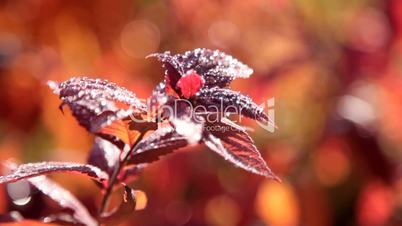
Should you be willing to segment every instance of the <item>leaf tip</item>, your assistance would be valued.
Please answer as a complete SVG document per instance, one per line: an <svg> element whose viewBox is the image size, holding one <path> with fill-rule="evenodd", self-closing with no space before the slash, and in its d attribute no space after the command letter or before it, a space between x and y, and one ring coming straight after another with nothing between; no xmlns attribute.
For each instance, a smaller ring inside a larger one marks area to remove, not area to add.
<svg viewBox="0 0 402 226"><path fill-rule="evenodd" d="M274 180L280 183L282 183L281 177L280 179L277 175L276 175L271 172L267 175L263 175L266 177Z"/></svg>
<svg viewBox="0 0 402 226"><path fill-rule="evenodd" d="M151 54L150 54L146 56L145 55L145 59L148 59L153 57L157 57L157 53L153 53Z"/></svg>
<svg viewBox="0 0 402 226"><path fill-rule="evenodd" d="M54 81L50 80L46 82L48 83L47 84L50 89L53 90L54 93L58 95L59 95L60 91L59 87L59 83L58 83Z"/></svg>

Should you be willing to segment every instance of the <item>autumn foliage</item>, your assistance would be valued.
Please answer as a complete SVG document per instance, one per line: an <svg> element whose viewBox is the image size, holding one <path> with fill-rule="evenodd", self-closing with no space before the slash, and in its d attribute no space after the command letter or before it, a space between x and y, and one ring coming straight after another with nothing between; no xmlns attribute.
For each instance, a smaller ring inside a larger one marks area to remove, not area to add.
<svg viewBox="0 0 402 226"><path fill-rule="evenodd" d="M360 226L401 226L402 193L401 163L402 137L401 102L402 4L400 0L296 0L136 0L61 1L53 0L2 0L0 4L0 166L0 225L82 224L173 226L185 225L236 226L250 225L299 226L355 225ZM178 111L170 111L171 106L176 106Z"/></svg>
<svg viewBox="0 0 402 226"><path fill-rule="evenodd" d="M94 147L89 155L87 164L64 162L51 162L29 163L16 166L11 163L5 164L10 174L0 177L0 183L9 183L25 179L40 191L64 207L70 209L74 213L61 215L50 220L45 216L46 222L64 222L75 224L93 225L118 223L124 220L125 215L130 214L136 207L135 191L125 184L148 164L177 149L203 142L212 150L234 164L250 172L279 180L269 169L244 128L222 115L223 109L230 106L240 114L258 120L269 121L268 117L259 106L249 98L227 88L228 84L236 78L248 78L253 71L247 66L230 56L217 50L196 49L182 54L171 56L168 52L161 54L154 54L165 66L165 79L151 95L148 107L130 91L106 80L85 78L73 78L61 83L50 81L48 83L53 92L61 98L62 102L59 108L63 112L63 106L67 105L81 126L97 136ZM84 206L70 193L43 175L56 172L81 173L93 178L104 192L98 215L94 218ZM121 205L110 212L107 211L110 197L115 187L120 185L124 186L125 190ZM204 106L205 111L196 111L193 105ZM176 104L184 98L190 105ZM209 130L207 126L217 126L217 130ZM222 108L209 108L220 104ZM167 107L175 111L166 112Z"/></svg>

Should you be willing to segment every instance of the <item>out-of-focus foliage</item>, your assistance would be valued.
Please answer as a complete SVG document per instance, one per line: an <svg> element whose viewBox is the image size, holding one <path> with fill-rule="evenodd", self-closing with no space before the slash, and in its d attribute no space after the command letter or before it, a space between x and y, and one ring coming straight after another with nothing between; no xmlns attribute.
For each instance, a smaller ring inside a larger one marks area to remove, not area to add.
<svg viewBox="0 0 402 226"><path fill-rule="evenodd" d="M69 112L63 115L57 109L60 102L45 85L46 80L63 81L76 74L108 79L132 90L141 98L145 98L164 74L154 61L143 58L150 53L168 50L177 53L200 47L222 50L235 56L254 69L254 74L246 81L233 81L232 87L249 95L259 103L275 96L275 120L279 129L270 134L253 122L246 124L256 130L250 133L272 170L284 181L280 184L234 168L209 152L201 152L204 146L184 150L151 165L139 180L129 186L147 191L147 207L128 216L127 225L210 225L223 226L246 225L310 226L343 225L373 226L402 224L402 132L402 2L398 0L247 0L220 1L198 0L133 0L109 1L6 0L0 2L0 161L13 158L23 162L36 162L46 160L85 162L93 139L73 118ZM16 209L27 219L45 215L57 207L32 188L22 189L3 184L0 188L0 211L2 215ZM74 194L93 212L101 197L95 184L83 178L58 174L51 177ZM112 202L117 206L122 200L117 193Z"/></svg>

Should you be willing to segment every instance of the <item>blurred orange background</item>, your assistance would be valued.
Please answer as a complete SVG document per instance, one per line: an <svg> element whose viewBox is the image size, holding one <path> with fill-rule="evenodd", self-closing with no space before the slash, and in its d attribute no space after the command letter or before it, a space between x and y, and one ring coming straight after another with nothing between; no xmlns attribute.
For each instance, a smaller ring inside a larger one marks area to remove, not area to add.
<svg viewBox="0 0 402 226"><path fill-rule="evenodd" d="M0 5L0 160L16 159L20 162L33 162L49 160L85 162L94 138L80 127L66 109L64 116L58 109L60 101L45 84L47 80L61 81L79 75L111 80L133 91L139 97L146 98L163 76L163 70L157 62L143 58L150 53L169 50L176 53L200 47L219 49L232 55L253 68L255 72L249 80L236 80L231 87L253 97L258 103L275 96L275 120L279 129L272 133L262 130L255 122L246 122L247 126L255 129L250 134L270 167L284 182L280 183L256 176L236 168L202 146L193 148L170 155L151 165L132 186L146 192L148 199L147 207L128 216L126 225L159 225L264 226L298 226L356 225L361 226L402 226L402 1L398 0L181 0L121 0L117 1L1 0ZM95 214L100 201L100 192L93 182L84 177L57 174L51 177L70 190ZM27 204L22 206L8 202L6 186L0 186L0 213L18 210L27 218L37 218L55 208L55 204L36 196Z"/></svg>

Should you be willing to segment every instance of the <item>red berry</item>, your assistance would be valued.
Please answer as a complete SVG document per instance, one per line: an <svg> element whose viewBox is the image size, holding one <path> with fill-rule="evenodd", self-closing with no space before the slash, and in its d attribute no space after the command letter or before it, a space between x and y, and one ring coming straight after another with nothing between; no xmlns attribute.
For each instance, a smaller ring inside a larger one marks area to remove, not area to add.
<svg viewBox="0 0 402 226"><path fill-rule="evenodd" d="M185 98L189 98L193 96L203 87L204 83L204 79L194 70L190 70L182 77L181 77L177 83L177 87L180 88L181 92L181 96Z"/></svg>

